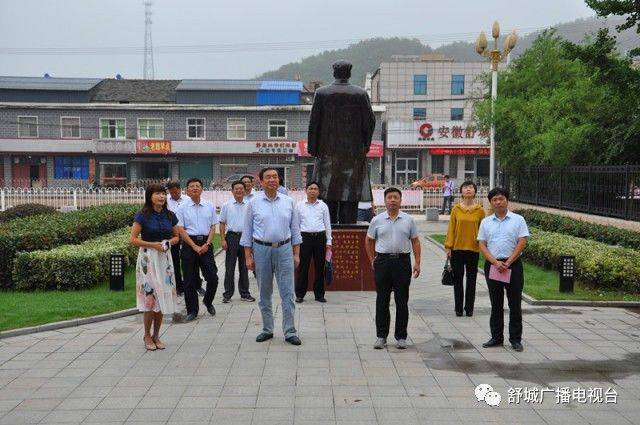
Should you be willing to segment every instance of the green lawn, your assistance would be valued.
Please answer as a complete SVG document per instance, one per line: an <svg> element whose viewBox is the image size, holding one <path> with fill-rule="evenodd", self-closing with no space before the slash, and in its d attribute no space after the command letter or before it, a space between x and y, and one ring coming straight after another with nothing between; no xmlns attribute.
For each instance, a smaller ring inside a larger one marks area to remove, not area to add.
<svg viewBox="0 0 640 425"><path fill-rule="evenodd" d="M584 286L579 282L574 283L574 293L563 293L559 292L559 277L556 271L546 269L531 263L524 261L524 267L525 283L522 291L538 300L578 300L601 301L640 301L640 295L636 295L620 292L596 289ZM440 243L444 245L445 235L428 235ZM481 253L479 264L481 270L484 266L484 258Z"/></svg>
<svg viewBox="0 0 640 425"><path fill-rule="evenodd" d="M88 317L135 307L135 269L129 268L125 275L125 291L110 291L108 281L92 289L72 291L50 291L20 292L10 291L0 292L0 331L45 324L65 320ZM218 236L214 242L214 249L218 249L220 244Z"/></svg>

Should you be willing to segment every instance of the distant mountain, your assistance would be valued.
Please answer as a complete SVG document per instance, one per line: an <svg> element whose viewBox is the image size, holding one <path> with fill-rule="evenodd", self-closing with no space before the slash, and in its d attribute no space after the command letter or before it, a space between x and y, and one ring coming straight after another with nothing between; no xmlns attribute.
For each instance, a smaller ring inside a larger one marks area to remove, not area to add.
<svg viewBox="0 0 640 425"><path fill-rule="evenodd" d="M329 82L333 80L331 69L331 64L339 59L347 59L353 63L353 73L351 81L355 84L363 85L366 72L374 72L379 66L381 62L389 60L394 55L419 55L427 53L439 53L453 58L457 61L475 61L479 59L474 47L474 43L462 41L454 42L434 49L417 39L399 38L374 38L361 41L350 45L346 48L326 51L282 66L276 70L266 72L257 77L261 79L299 79L306 82L315 81ZM614 17L606 19L593 17L560 24L552 26L556 29L558 35L572 42L581 42L588 34L594 34L599 28L606 27L610 29L610 33L618 38L618 49L623 54L632 48L640 46L640 37L633 28L618 34L614 27L625 21L620 17ZM540 32L536 32L520 37L511 57L517 57L531 45ZM501 39L499 46L503 45Z"/></svg>

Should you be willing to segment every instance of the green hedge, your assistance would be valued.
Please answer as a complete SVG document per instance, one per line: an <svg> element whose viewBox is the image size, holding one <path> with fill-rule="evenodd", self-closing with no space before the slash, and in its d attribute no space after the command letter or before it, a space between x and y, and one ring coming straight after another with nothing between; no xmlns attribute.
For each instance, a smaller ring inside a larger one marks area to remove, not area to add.
<svg viewBox="0 0 640 425"><path fill-rule="evenodd" d="M34 203L30 203L26 204L23 204L12 207L0 213L0 223L5 222L19 218L45 214L56 214L57 212L55 208L48 206L40 204Z"/></svg>
<svg viewBox="0 0 640 425"><path fill-rule="evenodd" d="M531 209L523 209L515 211L522 215L530 225L535 226L543 230L560 233L596 241L611 245L617 245L628 248L640 250L640 232L605 225L590 223L572 218Z"/></svg>
<svg viewBox="0 0 640 425"><path fill-rule="evenodd" d="M13 289L12 275L13 262L17 252L28 252L38 250L48 250L66 244L77 244L132 224L134 213L141 208L137 205L120 204L94 207L72 212L49 215L36 216L13 220L0 226L0 289Z"/></svg>
<svg viewBox="0 0 640 425"><path fill-rule="evenodd" d="M532 227L530 239L524 254L525 258L537 264L546 268L558 269L560 257L564 255L572 255L576 257L576 278L587 285L598 288L605 288L633 293L640 293L640 252L635 250L570 236L545 231Z"/></svg>
<svg viewBox="0 0 640 425"><path fill-rule="evenodd" d="M70 290L91 288L108 279L110 255L115 252L125 254L125 265L132 265L135 261L138 249L129 243L130 235L130 227L126 227L77 245L65 245L52 249L18 253L15 259L13 271L13 279L16 289L24 291L33 290Z"/></svg>

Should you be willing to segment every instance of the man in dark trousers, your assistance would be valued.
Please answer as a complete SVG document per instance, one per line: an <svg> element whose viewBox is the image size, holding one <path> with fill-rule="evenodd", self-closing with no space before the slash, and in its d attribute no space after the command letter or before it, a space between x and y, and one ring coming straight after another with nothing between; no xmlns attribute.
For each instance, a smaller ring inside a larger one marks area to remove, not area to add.
<svg viewBox="0 0 640 425"><path fill-rule="evenodd" d="M400 210L402 194L399 189L391 187L385 190L384 197L386 211L375 216L370 223L366 238L365 247L373 269L377 295L376 300L376 327L377 339L374 345L375 350L386 347L390 324L390 315L389 308L391 292L393 291L396 307L395 336L397 349L407 349L407 329L409 314L408 306L409 288L412 276L416 279L420 273L421 248L418 236L417 227L412 217ZM412 250L414 255L414 265L412 270L410 254Z"/></svg>
<svg viewBox="0 0 640 425"><path fill-rule="evenodd" d="M215 226L219 221L213 204L201 199L203 188L201 179L192 178L187 181L187 194L191 199L178 209L177 215L179 228L182 240L181 260L182 260L185 300L187 315L185 321L195 320L198 315L199 307L198 296L196 290L196 275L200 269L207 283L203 303L211 315L217 314L212 304L218 284L217 269L213 255L212 242L215 235Z"/></svg>
<svg viewBox="0 0 640 425"><path fill-rule="evenodd" d="M520 256L527 244L527 239L530 235L525 219L521 216L508 210L509 192L505 189L497 187L491 190L487 196L495 213L482 220L477 237L480 250L485 257L485 273L491 304L491 314L490 319L491 339L482 345L486 348L503 345L504 312L503 310L505 289L509 308L509 339L513 349L519 352L523 351L523 346L521 341L522 331L521 297L524 281L523 267Z"/></svg>
<svg viewBox="0 0 640 425"><path fill-rule="evenodd" d="M308 134L308 153L315 158L314 170L312 179L318 183L320 190L319 197L327 203L332 223L351 224L356 223L358 202L367 202L372 200L366 155L369 150L375 126L375 119L367 93L361 88L349 83L352 65L345 61L337 61L333 66L335 83L319 88L315 93L310 119Z"/></svg>
<svg viewBox="0 0 640 425"><path fill-rule="evenodd" d="M296 302L301 303L307 291L309 266L313 257L314 263L314 290L315 300L322 303L326 302L324 282L324 270L326 251L331 249L331 225L328 207L323 201L318 199L319 187L316 182L309 182L306 188L307 200L299 202L296 206L298 212L302 242L300 249L300 270L295 288L296 296Z"/></svg>
<svg viewBox="0 0 640 425"><path fill-rule="evenodd" d="M235 287L234 282L236 263L238 263L239 273L238 290L242 300L251 302L255 301L249 291L249 286L248 273L245 261L244 248L239 245L245 218L247 202L243 201L245 190L243 181L234 181L231 190L234 198L223 204L220 215L220 232L222 249L226 251L225 260L225 273L224 284L223 303L228 303L233 295Z"/></svg>
<svg viewBox="0 0 640 425"><path fill-rule="evenodd" d="M169 195L167 198L167 208L175 214L177 213L177 210L189 200L188 196L182 194L180 183L176 181L172 181L167 184L167 188ZM181 243L176 244L171 246L171 253L174 269L176 284L176 291L178 296L182 296L184 292L184 286L182 276L180 260L180 251Z"/></svg>

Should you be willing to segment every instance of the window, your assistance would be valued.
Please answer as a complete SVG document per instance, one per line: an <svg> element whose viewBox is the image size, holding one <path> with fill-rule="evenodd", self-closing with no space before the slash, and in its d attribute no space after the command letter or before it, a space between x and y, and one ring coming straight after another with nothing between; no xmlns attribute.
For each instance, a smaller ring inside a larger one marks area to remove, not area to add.
<svg viewBox="0 0 640 425"><path fill-rule="evenodd" d="M426 74L422 74L420 75L414 75L414 95L426 95L427 93L427 76Z"/></svg>
<svg viewBox="0 0 640 425"><path fill-rule="evenodd" d="M100 119L100 139L125 139L125 119Z"/></svg>
<svg viewBox="0 0 640 425"><path fill-rule="evenodd" d="M458 156L454 155L450 155L452 156L449 156L449 170L448 175L449 173L450 177L454 179L457 178L458 170Z"/></svg>
<svg viewBox="0 0 640 425"><path fill-rule="evenodd" d="M451 121L462 121L464 118L464 108L451 108Z"/></svg>
<svg viewBox="0 0 640 425"><path fill-rule="evenodd" d="M80 138L80 117L60 117L61 133L61 138Z"/></svg>
<svg viewBox="0 0 640 425"><path fill-rule="evenodd" d="M230 140L246 140L246 118L227 118L227 138Z"/></svg>
<svg viewBox="0 0 640 425"><path fill-rule="evenodd" d="M117 186L121 185L125 183L127 179L127 164L114 162L115 163L101 163L100 168L101 184L108 186Z"/></svg>
<svg viewBox="0 0 640 425"><path fill-rule="evenodd" d="M434 174L444 174L444 156L442 155L434 155L432 156L431 157L431 173Z"/></svg>
<svg viewBox="0 0 640 425"><path fill-rule="evenodd" d="M87 157L56 157L54 161L54 179L88 179L89 175L89 161Z"/></svg>
<svg viewBox="0 0 640 425"><path fill-rule="evenodd" d="M269 139L285 139L287 136L287 124L286 120L269 120Z"/></svg>
<svg viewBox="0 0 640 425"><path fill-rule="evenodd" d="M188 118L187 121L187 139L205 139L205 118Z"/></svg>
<svg viewBox="0 0 640 425"><path fill-rule="evenodd" d="M400 185L408 185L418 179L418 167L419 163L417 155L405 154L400 154L403 155L395 158L395 184Z"/></svg>
<svg viewBox="0 0 640 425"><path fill-rule="evenodd" d="M451 94L454 95L462 95L464 94L464 90L465 76L463 75L452 75L451 84Z"/></svg>
<svg viewBox="0 0 640 425"><path fill-rule="evenodd" d="M413 119L416 120L422 120L426 119L426 108L413 108Z"/></svg>
<svg viewBox="0 0 640 425"><path fill-rule="evenodd" d="M138 137L141 139L164 139L164 123L163 119L138 119Z"/></svg>
<svg viewBox="0 0 640 425"><path fill-rule="evenodd" d="M18 116L18 137L22 138L29 137L38 137L38 117L32 116Z"/></svg>

